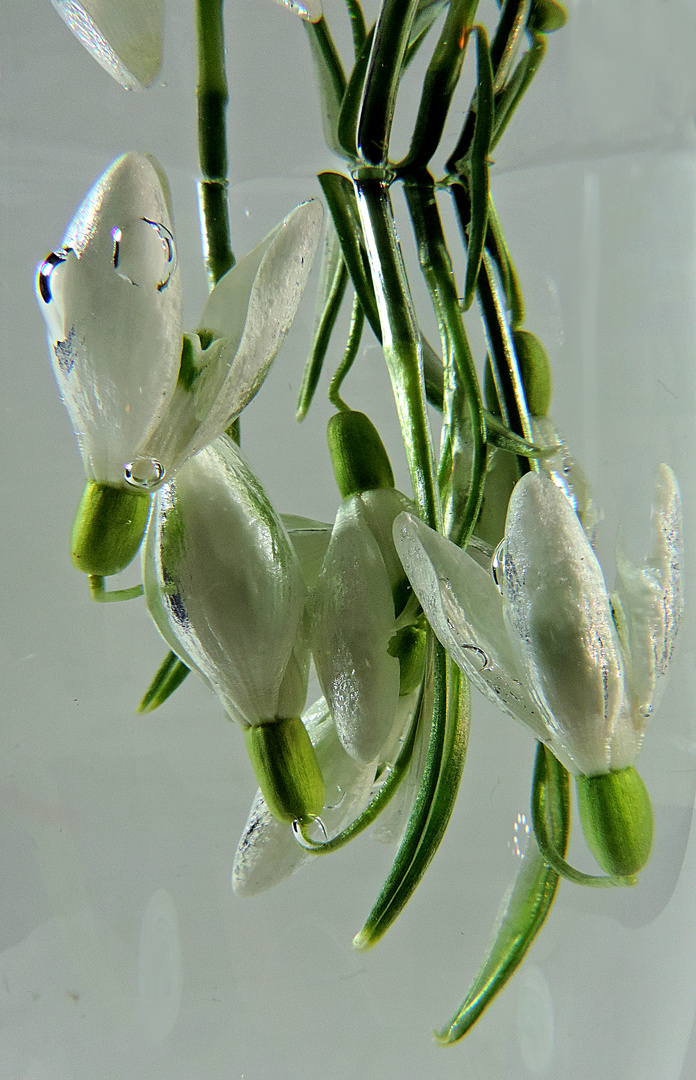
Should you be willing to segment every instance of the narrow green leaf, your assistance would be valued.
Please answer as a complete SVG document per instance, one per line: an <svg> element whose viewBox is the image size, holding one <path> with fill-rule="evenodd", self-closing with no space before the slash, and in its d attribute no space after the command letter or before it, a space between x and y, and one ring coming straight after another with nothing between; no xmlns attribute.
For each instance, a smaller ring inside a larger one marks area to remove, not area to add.
<svg viewBox="0 0 696 1080"><path fill-rule="evenodd" d="M521 437L513 432L502 423L498 418L486 410L485 414L486 432L486 440L488 444L500 449L513 453L526 458L551 458L561 449L558 445L548 446L542 446Z"/></svg>
<svg viewBox="0 0 696 1080"><path fill-rule="evenodd" d="M343 358L331 381L328 393L329 400L338 410L344 410L348 408L340 395L342 384L353 364L358 352L362 338L364 326L364 312L356 293L354 299L349 336Z"/></svg>
<svg viewBox="0 0 696 1080"><path fill-rule="evenodd" d="M464 1036L518 968L549 914L557 891L559 876L544 860L534 838L530 836L528 847L488 955L459 1010L453 1018L435 1037L441 1044L448 1045L456 1042ZM546 765L546 788L543 800L543 811L547 827L559 852L565 855L570 829L570 806L567 780L559 771L562 767L540 743L536 753L551 758Z"/></svg>
<svg viewBox="0 0 696 1080"><path fill-rule="evenodd" d="M525 316L524 301L516 270L509 251L495 207L493 200L489 194L488 221L488 230L486 240L486 246L496 265L506 297L506 305L510 315L511 327L515 329L524 323Z"/></svg>
<svg viewBox="0 0 696 1080"><path fill-rule="evenodd" d="M473 300L484 248L487 229L489 200L489 153L493 124L493 77L487 37L484 27L476 26L478 85L476 99L476 117L469 165L470 181L471 213L468 242L466 274L463 305L464 310L468 310Z"/></svg>
<svg viewBox="0 0 696 1080"><path fill-rule="evenodd" d="M418 502L423 520L433 528L439 525L439 501L435 483L434 453L426 404L423 372L421 336L416 318L396 227L387 183L371 176L364 178L357 174L354 179L355 190L378 308L383 352L389 371L415 498Z"/></svg>
<svg viewBox="0 0 696 1080"><path fill-rule="evenodd" d="M553 828L549 823L553 812L548 808L562 798L570 805L570 786L568 773L548 750L543 753L537 752L532 783L531 816L537 845L545 862L560 876L576 884L593 887L634 886L638 880L635 876L589 875L574 868L565 859L565 844L562 850L558 848Z"/></svg>
<svg viewBox="0 0 696 1080"><path fill-rule="evenodd" d="M158 669L153 679L145 693L137 709L137 713L145 713L153 711L157 708L178 688L188 675L191 670L171 650Z"/></svg>
<svg viewBox="0 0 696 1080"><path fill-rule="evenodd" d="M317 315L311 352L305 366L296 412L296 420L301 421L305 417L315 394L332 334L340 311L348 282L348 273L342 256L340 243L331 219L328 220L317 298Z"/></svg>
<svg viewBox="0 0 696 1080"><path fill-rule="evenodd" d="M316 73L320 98L322 122L325 140L330 150L339 155L343 155L343 148L340 141L338 131L341 109L347 85L345 73L326 21L324 17L315 23L304 21L308 36Z"/></svg>
<svg viewBox="0 0 696 1080"><path fill-rule="evenodd" d="M495 116L494 127L491 143L491 150L497 145L516 109L538 70L545 55L547 45L545 37L541 35L535 35L530 49L523 55L511 77L496 97L495 102Z"/></svg>
<svg viewBox="0 0 696 1080"><path fill-rule="evenodd" d="M438 147L446 121L452 97L460 76L469 34L479 0L452 0L438 41L425 75L419 108L409 151L397 168L401 171L412 166L426 166Z"/></svg>
<svg viewBox="0 0 696 1080"><path fill-rule="evenodd" d="M448 825L457 797L467 751L470 715L470 688L465 676L444 655L438 656L441 646L435 644L435 702L430 744L421 787L391 872L384 887L363 928L353 941L354 948L365 950L372 948L382 937L400 914L418 886L437 851Z"/></svg>
<svg viewBox="0 0 696 1080"><path fill-rule="evenodd" d="M359 56L364 45L367 35L366 25L362 8L358 0L345 0L351 22L351 26L355 57Z"/></svg>
<svg viewBox="0 0 696 1080"><path fill-rule="evenodd" d="M342 155L356 163L358 158L357 126L364 89L364 85L374 37L374 27L372 27L367 36L360 53L357 57L345 91L337 125L337 133Z"/></svg>

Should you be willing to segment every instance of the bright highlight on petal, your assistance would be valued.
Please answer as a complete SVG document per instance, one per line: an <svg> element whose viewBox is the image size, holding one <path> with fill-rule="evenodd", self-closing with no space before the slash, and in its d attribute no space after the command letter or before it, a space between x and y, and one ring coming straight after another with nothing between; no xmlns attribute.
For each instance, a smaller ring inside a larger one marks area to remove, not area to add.
<svg viewBox="0 0 696 1080"><path fill-rule="evenodd" d="M103 68L126 89L135 90L150 86L161 69L164 20L164 0L67 0L52 0L53 5L72 32Z"/></svg>

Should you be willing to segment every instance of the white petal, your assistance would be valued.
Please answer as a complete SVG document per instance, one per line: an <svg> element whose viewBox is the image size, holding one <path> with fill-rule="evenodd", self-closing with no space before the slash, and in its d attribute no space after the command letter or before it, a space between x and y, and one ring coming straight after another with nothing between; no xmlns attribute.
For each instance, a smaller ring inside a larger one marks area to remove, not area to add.
<svg viewBox="0 0 696 1080"><path fill-rule="evenodd" d="M259 790L254 801L234 859L232 882L235 893L242 896L252 896L272 887L289 876L303 865L317 858L299 845L294 839L291 828L271 815ZM375 773L374 764L362 766L346 754L340 744L326 704L322 699L303 717L312 741L326 786L328 806L322 811L322 820L329 836L334 836L355 818L366 804Z"/></svg>
<svg viewBox="0 0 696 1080"><path fill-rule="evenodd" d="M218 437L258 391L293 321L310 273L323 222L323 208L317 200L311 200L297 207L251 252L222 277L210 294L201 317L199 330L211 333L222 342L217 358L205 371L195 387L191 405L197 419L197 427L185 444L180 444L177 460L171 464L174 469Z"/></svg>
<svg viewBox="0 0 696 1080"><path fill-rule="evenodd" d="M74 34L97 61L112 77L127 89L142 89L153 82L161 68L164 19L164 0L52 0L53 5Z"/></svg>
<svg viewBox="0 0 696 1080"><path fill-rule="evenodd" d="M534 417L532 421L533 437L536 443L547 446L558 445L559 451L551 457L539 459L541 472L549 475L556 486L566 495L581 521L583 528L591 543L593 543L599 516L587 478L581 466L571 457L564 439L549 417Z"/></svg>
<svg viewBox="0 0 696 1080"><path fill-rule="evenodd" d="M332 530L331 525L297 515L281 514L280 516L299 561L305 581L309 588L313 588L318 579L322 564L330 541Z"/></svg>
<svg viewBox="0 0 696 1080"><path fill-rule="evenodd" d="M524 682L503 621L502 598L489 573L458 547L411 515L401 514L394 523L394 537L397 550L427 619L435 634L455 662L486 697L533 731L537 738L548 743L549 737L543 714L531 697Z"/></svg>
<svg viewBox="0 0 696 1080"><path fill-rule="evenodd" d="M166 180L155 160L131 152L118 159L91 189L65 235L62 250L51 256L38 271L37 295L49 329L49 343L56 380L80 444L88 476L100 482L124 485L124 466L141 455L150 434L166 410L176 383L181 347L181 288L173 237Z"/></svg>
<svg viewBox="0 0 696 1080"><path fill-rule="evenodd" d="M636 710L641 718L648 718L657 703L656 686L669 666L684 604L682 578L683 551L680 491L674 472L664 463L657 469L652 524L652 549L641 565L631 562L617 543L617 590L627 652L627 680Z"/></svg>
<svg viewBox="0 0 696 1080"><path fill-rule="evenodd" d="M344 747L358 761L369 762L378 756L392 730L399 694L399 661L386 652L395 628L394 604L389 576L381 551L368 525L360 495L345 499L339 509L331 540L314 594L312 610L312 650L319 679Z"/></svg>
<svg viewBox="0 0 696 1080"><path fill-rule="evenodd" d="M192 460L158 493L148 547L152 552L160 603L165 611L170 630L231 711L239 711L247 724L256 724L281 715L300 716L307 686L297 674L307 663L292 653L303 646L306 590L297 560L282 526L260 486L231 440L224 438ZM278 702L283 687L282 713Z"/></svg>
<svg viewBox="0 0 696 1080"><path fill-rule="evenodd" d="M590 775L633 764L641 740L635 730L624 686L623 658L602 571L577 516L565 494L548 478L530 472L515 487L508 509L503 565L504 618L521 666L538 701L548 716L557 742L574 761L575 770Z"/></svg>

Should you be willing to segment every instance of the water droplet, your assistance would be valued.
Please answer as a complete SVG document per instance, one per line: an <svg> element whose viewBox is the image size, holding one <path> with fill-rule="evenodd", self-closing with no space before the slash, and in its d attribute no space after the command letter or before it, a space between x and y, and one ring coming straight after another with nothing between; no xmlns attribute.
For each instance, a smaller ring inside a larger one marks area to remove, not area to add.
<svg viewBox="0 0 696 1080"><path fill-rule="evenodd" d="M42 300L47 304L54 300L57 292L56 285L58 280L57 269L63 265L67 258L67 250L63 249L50 253L38 269L37 278L37 290Z"/></svg>
<svg viewBox="0 0 696 1080"><path fill-rule="evenodd" d="M506 545L505 539L502 539L496 547L491 560L490 570L494 583L502 595L503 590L502 586L504 577L504 564Z"/></svg>
<svg viewBox="0 0 696 1080"><path fill-rule="evenodd" d="M118 276L135 287L154 288L159 292L166 288L176 268L177 260L175 243L172 233L161 223L145 218L140 218L120 227L115 225L111 231L112 242L112 266Z"/></svg>
<svg viewBox="0 0 696 1080"><path fill-rule="evenodd" d="M148 491L152 491L164 480L166 468L155 459L140 456L124 466L124 477L127 483L136 488Z"/></svg>

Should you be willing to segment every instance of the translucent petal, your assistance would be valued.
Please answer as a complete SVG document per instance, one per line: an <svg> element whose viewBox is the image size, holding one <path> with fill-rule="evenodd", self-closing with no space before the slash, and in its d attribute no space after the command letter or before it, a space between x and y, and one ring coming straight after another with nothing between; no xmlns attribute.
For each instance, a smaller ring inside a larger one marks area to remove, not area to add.
<svg viewBox="0 0 696 1080"><path fill-rule="evenodd" d="M254 249L221 278L212 291L202 313L199 328L216 338L214 360L208 364L185 401L187 418L178 417L176 430L166 417L147 450L160 461L158 449L162 440L169 441L172 430L183 433L174 448L170 443L171 469L176 470L186 460L217 438L259 390L294 318L310 273L323 222L323 208L317 200L311 200L297 207Z"/></svg>
<svg viewBox="0 0 696 1080"><path fill-rule="evenodd" d="M550 742L543 712L529 694L507 634L503 618L502 598L489 573L458 547L411 515L401 513L394 523L394 537L397 550L428 621L437 637L455 662L485 696L532 730L539 740Z"/></svg>
<svg viewBox="0 0 696 1080"><path fill-rule="evenodd" d="M124 465L146 455L143 449L153 429L164 415L176 385L181 348L181 287L173 236L167 182L154 159L131 153L118 158L91 189L66 233L61 251L49 257L38 272L37 295L49 329L49 343L55 376L79 442L88 476L100 483L124 484Z"/></svg>
<svg viewBox="0 0 696 1080"><path fill-rule="evenodd" d="M563 748L575 765L574 771L590 775L633 764L640 743L625 690L623 658L602 571L569 499L550 478L529 472L515 487L508 509L504 552L502 556L504 617L521 668L554 733L554 744Z"/></svg>
<svg viewBox="0 0 696 1080"><path fill-rule="evenodd" d="M636 711L641 718L647 719L657 703L657 685L669 666L684 605L682 575L683 551L680 491L674 472L665 463L657 469L652 524L652 544L650 553L642 563L636 565L626 556L621 545L617 543L617 572L616 591L620 605L620 624L627 650L627 681Z"/></svg>
<svg viewBox="0 0 696 1080"><path fill-rule="evenodd" d="M282 514L281 518L299 561L307 586L312 589L318 579L322 564L330 541L332 530L331 525L300 516Z"/></svg>
<svg viewBox="0 0 696 1080"><path fill-rule="evenodd" d="M164 0L72 0L52 0L53 5L74 34L97 61L112 77L127 89L141 89L152 84L161 67L164 23Z"/></svg>
<svg viewBox="0 0 696 1080"><path fill-rule="evenodd" d="M593 543L599 516L587 478L581 466L571 457L564 439L549 417L532 418L532 430L534 441L541 445L551 446L556 445L560 448L552 457L539 459L540 472L549 475L553 482L566 495L581 521L583 528L591 543Z"/></svg>
<svg viewBox="0 0 696 1080"><path fill-rule="evenodd" d="M378 756L390 734L394 721L399 694L399 662L386 652L395 627L394 604L389 576L379 546L368 525L361 496L354 496L343 501L338 513L331 540L314 594L312 612L312 650L319 679L344 748L358 761L369 762Z"/></svg>
<svg viewBox="0 0 696 1080"><path fill-rule="evenodd" d="M255 798L235 856L232 874L233 889L239 896L253 896L274 886L316 857L297 843L289 826L272 817L259 790ZM360 812L367 801L375 773L375 764L360 765L344 751L339 741L326 704L322 698L303 717L312 741L326 786L327 804L321 816L329 837L337 834Z"/></svg>
<svg viewBox="0 0 696 1080"><path fill-rule="evenodd" d="M228 438L222 438L191 461L158 493L148 545L153 552L154 572L159 595L156 604L149 600L157 623L156 606L164 608L170 631L199 670L205 675L230 711L240 713L246 724L256 724L279 716L279 695L283 686L283 715L300 716L306 693L306 659L292 653L303 648L306 589L297 559L281 523L237 448Z"/></svg>

